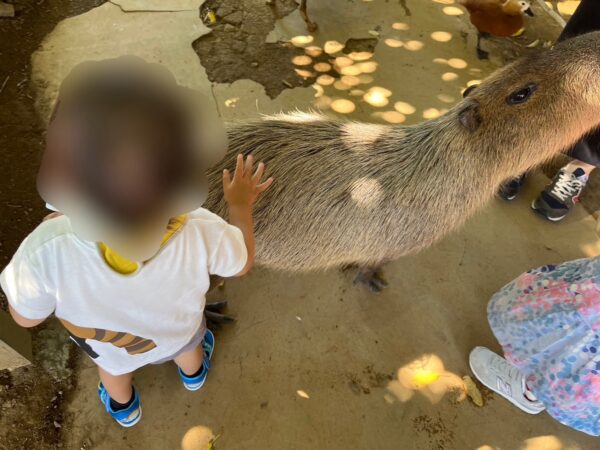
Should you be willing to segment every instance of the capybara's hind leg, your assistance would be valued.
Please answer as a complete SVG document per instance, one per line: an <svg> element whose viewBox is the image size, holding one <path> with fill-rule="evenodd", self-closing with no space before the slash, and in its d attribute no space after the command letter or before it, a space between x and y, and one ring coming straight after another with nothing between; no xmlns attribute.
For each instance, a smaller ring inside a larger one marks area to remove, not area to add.
<svg viewBox="0 0 600 450"><path fill-rule="evenodd" d="M318 28L318 27L316 23L312 22L308 16L307 9L307 0L301 0L299 10L307 26L307 29L311 32L315 32Z"/></svg>
<svg viewBox="0 0 600 450"><path fill-rule="evenodd" d="M234 321L234 318L223 313L223 312L227 305L227 301L218 301L220 302L206 303L204 312L207 322L209 328L219 328L221 324ZM225 282L224 278L212 275L210 277L210 286L208 292L214 291L215 289L223 287Z"/></svg>
<svg viewBox="0 0 600 450"><path fill-rule="evenodd" d="M362 267L354 280L354 284L361 284L368 288L372 293L378 293L388 286L387 281L383 277L382 272L380 267Z"/></svg>

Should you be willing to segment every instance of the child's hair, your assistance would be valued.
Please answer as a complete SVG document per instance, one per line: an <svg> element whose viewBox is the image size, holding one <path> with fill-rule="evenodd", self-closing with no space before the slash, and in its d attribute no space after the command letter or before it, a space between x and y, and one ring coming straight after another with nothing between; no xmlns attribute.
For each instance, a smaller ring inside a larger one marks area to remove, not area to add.
<svg viewBox="0 0 600 450"><path fill-rule="evenodd" d="M191 117L179 87L166 71L137 59L118 59L104 62L89 63L74 71L63 83L48 129L46 151L38 179L38 188L44 197L44 191L52 191L58 179L63 188L72 189L113 221L128 226L143 222L163 209L177 191L197 173Z"/></svg>

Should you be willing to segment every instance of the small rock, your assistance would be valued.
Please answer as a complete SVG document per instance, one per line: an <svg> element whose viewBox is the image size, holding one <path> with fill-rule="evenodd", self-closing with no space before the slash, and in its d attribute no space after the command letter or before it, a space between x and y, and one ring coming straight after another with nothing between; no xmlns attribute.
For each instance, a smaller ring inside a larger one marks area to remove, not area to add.
<svg viewBox="0 0 600 450"><path fill-rule="evenodd" d="M56 429L57 428L59 429L62 428L61 424L56 421L53 422L53 423Z"/></svg>
<svg viewBox="0 0 600 450"><path fill-rule="evenodd" d="M226 23L224 27L224 30L227 32L231 32L236 30L236 27L230 24L231 23Z"/></svg>
<svg viewBox="0 0 600 450"><path fill-rule="evenodd" d="M235 8L230 4L227 4L229 2L224 2L225 4L224 4L217 9L216 14L219 17L224 17L231 14L235 12Z"/></svg>
<svg viewBox="0 0 600 450"><path fill-rule="evenodd" d="M251 65L252 67L257 68L259 66L258 62L252 62Z"/></svg>
<svg viewBox="0 0 600 450"><path fill-rule="evenodd" d="M223 20L227 23L229 23L235 25L239 25L243 20L243 14L240 10L230 14L224 17Z"/></svg>

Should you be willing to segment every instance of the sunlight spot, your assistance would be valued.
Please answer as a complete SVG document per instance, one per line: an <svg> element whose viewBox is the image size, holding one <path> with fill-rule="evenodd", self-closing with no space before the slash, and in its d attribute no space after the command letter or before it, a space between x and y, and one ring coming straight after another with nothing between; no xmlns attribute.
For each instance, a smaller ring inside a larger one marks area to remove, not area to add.
<svg viewBox="0 0 600 450"><path fill-rule="evenodd" d="M181 442L181 446L182 450L205 450L210 447L211 443L215 440L215 436L210 428L203 426L194 426L187 431L184 435Z"/></svg>
<svg viewBox="0 0 600 450"><path fill-rule="evenodd" d="M316 71L319 72L328 72L331 70L332 66L328 63L323 62L319 62L313 66Z"/></svg>
<svg viewBox="0 0 600 450"><path fill-rule="evenodd" d="M354 181L351 185L350 190L351 198L360 206L366 208L371 209L377 206L381 200L383 195L383 190L380 184L376 179L364 177Z"/></svg>
<svg viewBox="0 0 600 450"><path fill-rule="evenodd" d="M563 450L564 448L562 442L556 436L550 435L540 436L524 440L524 446L519 450Z"/></svg>
<svg viewBox="0 0 600 450"><path fill-rule="evenodd" d="M377 107L381 107L387 105L389 101L388 97L392 95L392 92L387 89L380 87L371 87L363 97L363 101L364 100L371 105Z"/></svg>
<svg viewBox="0 0 600 450"><path fill-rule="evenodd" d="M412 40L405 43L404 44L404 48L405 48L410 51L417 51L421 50L424 46L424 43L420 41L416 40Z"/></svg>
<svg viewBox="0 0 600 450"><path fill-rule="evenodd" d="M455 98L449 95L445 94L439 94L437 97L439 100L445 103L451 103L455 102Z"/></svg>
<svg viewBox="0 0 600 450"><path fill-rule="evenodd" d="M457 79L458 78L458 74L451 72L447 72L441 75L443 76L441 77L443 81L452 81Z"/></svg>
<svg viewBox="0 0 600 450"><path fill-rule="evenodd" d="M317 108L322 109L326 109L330 108L332 101L332 100L329 96L323 95L322 95L314 102L314 106Z"/></svg>
<svg viewBox="0 0 600 450"><path fill-rule="evenodd" d="M297 390L296 392L299 397L303 398L308 399L310 398L308 394L305 391L301 390Z"/></svg>
<svg viewBox="0 0 600 450"><path fill-rule="evenodd" d="M373 82L374 80L372 76L367 74L362 74L358 76L358 78L361 84L368 84Z"/></svg>
<svg viewBox="0 0 600 450"><path fill-rule="evenodd" d="M352 87L340 80L336 80L333 85L335 89L342 90L348 90Z"/></svg>
<svg viewBox="0 0 600 450"><path fill-rule="evenodd" d="M316 46L310 46L305 48L305 53L310 56L313 57L317 57L321 55L322 54L322 50L320 47Z"/></svg>
<svg viewBox="0 0 600 450"><path fill-rule="evenodd" d="M360 84L360 80L357 76L345 75L341 77L341 81L348 86L353 87L359 84Z"/></svg>
<svg viewBox="0 0 600 450"><path fill-rule="evenodd" d="M436 31L431 34L431 38L434 40L438 42L449 42L452 38L453 37L451 33L443 31Z"/></svg>
<svg viewBox="0 0 600 450"><path fill-rule="evenodd" d="M322 97L320 96L324 95L324 88L319 84L316 83L312 84L312 86L315 90L316 92L314 96L315 98Z"/></svg>
<svg viewBox="0 0 600 450"><path fill-rule="evenodd" d="M459 16L464 14L463 10L460 9L460 8L452 6L446 6L448 7L444 7L443 10L444 14L451 16Z"/></svg>
<svg viewBox="0 0 600 450"><path fill-rule="evenodd" d="M559 2L557 6L559 11L561 15L569 16L573 15L576 9L580 2L575 0L567 0Z"/></svg>
<svg viewBox="0 0 600 450"><path fill-rule="evenodd" d="M455 1L453 0L433 0L434 2L442 4L449 5L454 4Z"/></svg>
<svg viewBox="0 0 600 450"><path fill-rule="evenodd" d="M340 56L340 57L335 58L335 65L341 68L349 66L351 66L354 62L352 59L344 56Z"/></svg>
<svg viewBox="0 0 600 450"><path fill-rule="evenodd" d="M312 63L312 59L310 56L304 55L298 55L293 58L292 60L292 64L301 66L308 65Z"/></svg>
<svg viewBox="0 0 600 450"><path fill-rule="evenodd" d="M496 447L492 447L488 445L484 445L479 447L475 450L501 450Z"/></svg>
<svg viewBox="0 0 600 450"><path fill-rule="evenodd" d="M365 91L360 89L354 89L350 91L350 95L355 96L363 96L365 93Z"/></svg>
<svg viewBox="0 0 600 450"><path fill-rule="evenodd" d="M369 64L367 63L359 63L354 65L343 67L338 71L343 75L349 75L356 76L360 75L362 71L361 69L361 65L364 64Z"/></svg>
<svg viewBox="0 0 600 450"><path fill-rule="evenodd" d="M466 68L468 64L465 60L458 58L450 58L448 61L448 65L453 68L458 69L462 69Z"/></svg>
<svg viewBox="0 0 600 450"><path fill-rule="evenodd" d="M421 357L400 368L397 373L397 379L390 382L387 387L388 391L397 397L401 402L405 402L412 398L416 391L425 397L432 403L438 403L448 391L457 391L462 394L464 394L465 389L463 380L455 374L445 370L444 365L440 358L433 354L426 354Z"/></svg>
<svg viewBox="0 0 600 450"><path fill-rule="evenodd" d="M326 86L333 84L335 80L334 77L330 76L331 75L323 74L325 75L320 75L317 79L317 83L321 85Z"/></svg>
<svg viewBox="0 0 600 450"><path fill-rule="evenodd" d="M409 30L409 25L405 23L399 22L395 22L397 23L393 23L392 28L396 30L400 30L404 31Z"/></svg>
<svg viewBox="0 0 600 450"><path fill-rule="evenodd" d="M470 68L469 71L469 73L473 75L480 74L482 72L481 69L477 68Z"/></svg>
<svg viewBox="0 0 600 450"><path fill-rule="evenodd" d="M376 71L378 66L378 63L373 61L370 61L366 62L356 63L362 73L372 73ZM356 74L350 74L353 75L358 75Z"/></svg>
<svg viewBox="0 0 600 450"><path fill-rule="evenodd" d="M416 112L416 108L412 105L408 103L400 101L394 104L394 106L395 110L405 115L410 115Z"/></svg>
<svg viewBox="0 0 600 450"><path fill-rule="evenodd" d="M391 395L386 393L383 397L385 401L389 404L393 404L394 403L394 399Z"/></svg>
<svg viewBox="0 0 600 450"><path fill-rule="evenodd" d="M331 104L331 109L332 109L337 112L343 114L347 114L352 113L355 109L355 105L351 100L343 99L335 99Z"/></svg>
<svg viewBox="0 0 600 450"><path fill-rule="evenodd" d="M433 61L434 63L439 64L448 64L448 60L443 58L435 58Z"/></svg>
<svg viewBox="0 0 600 450"><path fill-rule="evenodd" d="M384 125L373 124L371 123L349 122L341 126L342 135L341 136L343 141L348 149L354 152L361 153L367 152L371 150L373 145L379 139L388 132L388 128Z"/></svg>
<svg viewBox="0 0 600 450"><path fill-rule="evenodd" d="M382 112L378 112L372 113L373 117L380 118L385 121L392 124L399 124L405 122L406 116L400 112L394 111L386 111Z"/></svg>
<svg viewBox="0 0 600 450"><path fill-rule="evenodd" d="M299 47L304 47L304 46L309 44L314 40L313 36L309 35L299 35L291 38L291 42L294 46Z"/></svg>
<svg viewBox="0 0 600 450"><path fill-rule="evenodd" d="M229 107L234 108L239 100L240 100L240 97L233 97L228 99L224 101L224 103L226 107Z"/></svg>
<svg viewBox="0 0 600 450"><path fill-rule="evenodd" d="M373 53L365 51L361 52L352 52L347 55L353 60L356 61L364 61L370 59L373 55Z"/></svg>
<svg viewBox="0 0 600 450"><path fill-rule="evenodd" d="M299 76L305 79L310 78L315 76L316 75L312 72L308 70L299 69L295 69L295 71L297 74Z"/></svg>
<svg viewBox="0 0 600 450"><path fill-rule="evenodd" d="M324 45L324 51L329 54L333 54L337 53L343 49L344 45L337 41L333 40L331 41L327 41Z"/></svg>
<svg viewBox="0 0 600 450"><path fill-rule="evenodd" d="M469 87L475 85L481 84L482 80L474 79L467 82L467 87Z"/></svg>
<svg viewBox="0 0 600 450"><path fill-rule="evenodd" d="M399 48L403 46L403 42L397 39L393 38L388 38L384 40L385 44L393 48Z"/></svg>
<svg viewBox="0 0 600 450"><path fill-rule="evenodd" d="M433 119L438 117L442 115L440 111L438 109L434 108L429 108L424 111L422 115L424 119Z"/></svg>

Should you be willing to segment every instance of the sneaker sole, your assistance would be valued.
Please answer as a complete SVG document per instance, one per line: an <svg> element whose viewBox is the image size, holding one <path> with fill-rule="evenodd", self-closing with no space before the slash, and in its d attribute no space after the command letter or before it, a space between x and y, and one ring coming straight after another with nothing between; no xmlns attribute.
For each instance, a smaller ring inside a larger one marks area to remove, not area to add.
<svg viewBox="0 0 600 450"><path fill-rule="evenodd" d="M131 427L135 425L141 420L142 414L142 409L140 405L139 408L139 413L137 417L132 421L127 423L123 423L117 420L115 420L117 423L123 427L127 428Z"/></svg>
<svg viewBox="0 0 600 450"><path fill-rule="evenodd" d="M517 402L511 397L506 396L495 388L489 385L481 379L477 372L473 367L469 357L469 365L472 372L478 380L480 382L490 390L506 399L521 410L527 413L532 415L536 415L540 413L546 409L535 410L531 410L526 408L521 404Z"/></svg>
<svg viewBox="0 0 600 450"><path fill-rule="evenodd" d="M196 386L192 387L187 384L183 383L183 385L186 390L194 392L202 388L205 383L206 379L202 382L202 383Z"/></svg>
<svg viewBox="0 0 600 450"><path fill-rule="evenodd" d="M533 210L539 215L547 220L551 221L552 222L556 222L560 221L565 218L567 214L564 215L559 217L554 218L546 216L545 214L535 207L535 200L534 200L531 205L532 210Z"/></svg>

